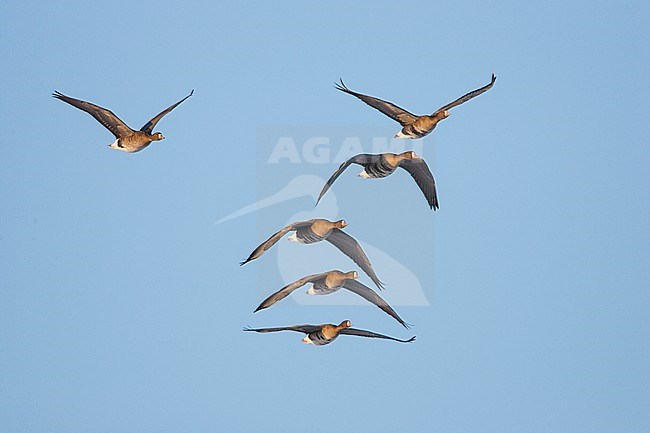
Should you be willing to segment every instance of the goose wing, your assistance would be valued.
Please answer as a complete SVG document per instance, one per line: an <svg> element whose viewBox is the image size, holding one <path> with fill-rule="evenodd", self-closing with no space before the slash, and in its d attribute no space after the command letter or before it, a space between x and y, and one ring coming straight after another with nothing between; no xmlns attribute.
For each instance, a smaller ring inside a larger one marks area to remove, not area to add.
<svg viewBox="0 0 650 433"><path fill-rule="evenodd" d="M496 80L496 76L492 73L491 81L490 83L480 88L470 92L466 94L454 101L442 107L435 111L432 115L434 115L438 113L452 108L462 104L479 95L485 92L491 88L494 84Z"/></svg>
<svg viewBox="0 0 650 433"><path fill-rule="evenodd" d="M111 111L92 103L67 96L57 91L55 91L52 96L69 104L88 113L112 133L116 138L120 138L131 135L134 131L129 127Z"/></svg>
<svg viewBox="0 0 650 433"><path fill-rule="evenodd" d="M378 155L364 154L361 154L354 156L342 163L336 171L332 175L323 187L317 200L316 205L318 205L318 203L322 197L328 190L338 177L352 164L357 164L361 165L369 163L373 161L373 156L378 158Z"/></svg>
<svg viewBox="0 0 650 433"><path fill-rule="evenodd" d="M286 297L294 291L308 283L317 281L326 277L329 274L327 273L323 273L306 276L287 285L278 291L274 293L267 298L258 306L254 312L267 308Z"/></svg>
<svg viewBox="0 0 650 433"><path fill-rule="evenodd" d="M242 330L247 331L251 331L263 333L271 332L286 331L284 330L300 332L307 334L314 332L322 328L322 326L303 324L305 325L296 325L284 327L266 328L254 328L246 327Z"/></svg>
<svg viewBox="0 0 650 433"><path fill-rule="evenodd" d="M335 246L346 255L352 259L373 281L379 289L384 289L383 284L379 279L375 273L371 263L364 251L355 239L338 228L333 228L326 240Z"/></svg>
<svg viewBox="0 0 650 433"><path fill-rule="evenodd" d="M283 228L274 234L263 243L256 248L245 261L240 262L240 267L247 263L259 257L263 254L282 238L286 234L291 231L295 230L301 227L311 225L313 220L308 221L296 222L289 225Z"/></svg>
<svg viewBox="0 0 650 433"><path fill-rule="evenodd" d="M392 337L380 334L370 331L352 328L345 328L340 331L340 334L352 335L357 336L372 338L378 338L391 340L404 343L408 343L414 341L416 337L414 336L409 339L405 340L399 339Z"/></svg>
<svg viewBox="0 0 650 433"><path fill-rule="evenodd" d="M424 195L431 209L436 210L439 208L439 204L436 189L435 180L428 166L424 160L420 158L413 159L405 159L400 162L399 166L407 171L412 177Z"/></svg>
<svg viewBox="0 0 650 433"><path fill-rule="evenodd" d="M394 318L403 326L408 329L409 325L403 321L399 315L394 311L392 307L372 289L357 281L352 279L347 279L344 284L343 287L360 296L372 303Z"/></svg>
<svg viewBox="0 0 650 433"><path fill-rule="evenodd" d="M403 126L416 120L419 117L390 102L382 100L381 99L355 92L347 88L341 78L340 83L335 83L335 88L358 98L370 106L378 110L398 122Z"/></svg>
<svg viewBox="0 0 650 433"><path fill-rule="evenodd" d="M157 115L146 123L140 130L141 131L150 134L153 132L153 129L158 122L167 114L191 96L193 95L194 90L192 90L190 94L184 98L169 107Z"/></svg>

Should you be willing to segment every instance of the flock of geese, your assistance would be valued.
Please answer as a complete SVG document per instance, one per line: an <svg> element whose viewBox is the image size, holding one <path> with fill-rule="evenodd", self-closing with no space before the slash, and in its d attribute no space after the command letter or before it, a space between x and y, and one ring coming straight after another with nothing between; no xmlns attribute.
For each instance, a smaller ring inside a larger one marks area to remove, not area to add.
<svg viewBox="0 0 650 433"><path fill-rule="evenodd" d="M357 241L343 230L348 225L344 220L332 221L323 219L293 222L276 232L254 250L241 266L260 257L283 237L292 231L287 240L305 244L327 241L351 259L373 282L380 291L385 287L376 274L369 259ZM424 195L430 208L434 210L439 209L439 205L434 178L426 162L412 150L401 153L361 154L349 158L333 173L320 192L316 205L342 173L353 163L363 167L359 177L370 179L384 178L401 168L410 174ZM263 300L254 312L268 308L288 296L296 290L308 284L312 285L306 292L311 295L327 295L345 289L371 302L406 328L410 327L381 296L371 288L358 281L359 275L356 271L344 272L332 270L327 272L305 276L283 287ZM133 130L109 110L89 102L73 98L56 91L52 96L90 114L115 136L115 140L109 147L129 153L139 152L155 141L164 140L162 133L154 131L156 124L164 117L193 94L194 89L190 94L159 113L137 130ZM394 138L419 139L431 133L440 121L449 117L449 110L489 90L495 83L496 77L493 73L489 84L464 95L429 115L415 115L388 101L352 91L341 80L335 88L353 96L398 122L403 127ZM339 324L302 325L268 328L244 328L244 330L262 333L285 331L292 331L306 334L302 342L318 346L326 345L332 342L340 335L350 335L391 340L405 343L415 341L415 336L404 340L365 330L352 328L350 320L345 320Z"/></svg>

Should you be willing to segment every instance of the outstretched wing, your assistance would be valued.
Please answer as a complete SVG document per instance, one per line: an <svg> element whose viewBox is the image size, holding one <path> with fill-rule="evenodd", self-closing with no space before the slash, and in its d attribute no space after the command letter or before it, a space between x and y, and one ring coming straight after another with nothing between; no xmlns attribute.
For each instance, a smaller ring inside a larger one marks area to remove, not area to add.
<svg viewBox="0 0 650 433"><path fill-rule="evenodd" d="M242 330L247 331L251 331L263 333L271 332L286 331L284 330L300 332L307 334L314 332L320 329L320 326L313 325L309 325L305 324L306 325L297 325L284 327L268 328L259 328L253 329L255 328L246 327Z"/></svg>
<svg viewBox="0 0 650 433"><path fill-rule="evenodd" d="M334 228L330 233L326 239L354 261L372 280L380 290L384 289L383 284L379 279L375 273L371 263L364 251L355 239L338 228Z"/></svg>
<svg viewBox="0 0 650 433"><path fill-rule="evenodd" d="M193 95L194 88L189 95L172 105L157 115L146 123L140 130L141 131L150 134L152 133L155 126L164 116L170 112L188 98Z"/></svg>
<svg viewBox="0 0 650 433"><path fill-rule="evenodd" d="M352 328L345 328L340 331L340 334L352 335L357 336L372 338L378 338L391 340L404 343L408 343L414 341L416 337L414 336L409 339L405 340L399 339L392 337L380 334L370 331Z"/></svg>
<svg viewBox="0 0 650 433"><path fill-rule="evenodd" d="M403 126L416 120L418 117L396 105L390 102L366 95L355 92L347 88L341 78L340 83L335 83L335 88L358 98L370 106L378 110L398 122Z"/></svg>
<svg viewBox="0 0 650 433"><path fill-rule="evenodd" d="M328 273L321 273L307 276L293 282L274 293L267 298L258 306L254 312L267 308L286 297L294 291L308 283L314 282L327 276Z"/></svg>
<svg viewBox="0 0 650 433"><path fill-rule="evenodd" d="M283 228L279 231L274 234L263 243L256 248L245 261L240 262L240 267L247 263L259 257L281 239L287 233L303 226L311 225L314 220L308 220L310 221L296 222L291 224Z"/></svg>
<svg viewBox="0 0 650 433"><path fill-rule="evenodd" d="M439 206L435 182L435 180L426 162L421 158L416 158L412 159L403 159L398 166L409 172L424 195L431 209L436 210L440 207Z"/></svg>
<svg viewBox="0 0 650 433"><path fill-rule="evenodd" d="M55 91L52 96L86 112L92 116L112 133L116 138L120 138L131 135L134 131L129 127L111 111L109 110L94 104L67 96L57 91Z"/></svg>
<svg viewBox="0 0 650 433"><path fill-rule="evenodd" d="M402 320L400 316L396 313L392 307L372 289L357 281L352 279L347 279L344 284L343 287L362 297L375 305L394 318L403 326L408 329L409 325Z"/></svg>
<svg viewBox="0 0 650 433"><path fill-rule="evenodd" d="M369 163L373 161L373 156L378 158L378 155L364 154L360 154L350 158L339 166L339 167L329 179L326 183L321 191L316 203L317 206L320 200L339 176L352 164L357 164L361 165Z"/></svg>
<svg viewBox="0 0 650 433"><path fill-rule="evenodd" d="M466 94L454 101L440 108L433 113L434 117L438 113L452 108L462 104L475 97L485 92L491 88L494 84L496 80L496 76L492 73L491 82L485 86L475 90Z"/></svg>

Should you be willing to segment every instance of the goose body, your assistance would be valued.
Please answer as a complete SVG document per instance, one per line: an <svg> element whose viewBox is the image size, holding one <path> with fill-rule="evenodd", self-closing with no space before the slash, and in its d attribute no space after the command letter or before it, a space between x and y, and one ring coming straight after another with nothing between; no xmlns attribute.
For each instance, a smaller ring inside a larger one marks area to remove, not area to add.
<svg viewBox="0 0 650 433"><path fill-rule="evenodd" d="M377 179L386 177L393 173L397 168L399 164L392 164L388 161L386 156L390 154L383 154L378 157L364 164L360 164L364 167L359 174L359 177L370 179Z"/></svg>
<svg viewBox="0 0 650 433"><path fill-rule="evenodd" d="M317 200L316 205L340 175L352 164L362 165L363 169L359 174L360 177L368 179L376 179L386 177L395 172L398 168L402 168L410 174L424 195L431 209L437 210L439 206L435 182L435 180L426 162L413 151L409 151L398 154L391 153L375 154L360 154L352 157L340 165L323 187Z"/></svg>
<svg viewBox="0 0 650 433"><path fill-rule="evenodd" d="M287 238L288 240L299 243L308 244L319 242L326 239L327 237L331 233L334 228L343 228L347 225L344 220L340 223L340 227L336 227L335 223L329 224L327 220L315 220L311 225L307 225L296 228L295 232Z"/></svg>
<svg viewBox="0 0 650 433"><path fill-rule="evenodd" d="M308 282L312 282L312 287L309 288L306 293L310 295L326 295L334 293L345 286L346 281L353 280L358 278L358 274L356 271L352 271L345 273L337 270L333 270L325 273L310 277Z"/></svg>
<svg viewBox="0 0 650 433"><path fill-rule="evenodd" d="M192 95L194 90L190 94L161 112L150 120L139 130L133 130L114 114L112 111L89 102L73 98L65 95L57 91L54 92L52 96L88 113L92 116L115 136L115 141L107 146L114 149L123 151L129 153L139 152L148 146L154 141L159 141L164 139L163 133L157 132L153 132L153 129L160 120L167 114Z"/></svg>
<svg viewBox="0 0 650 433"><path fill-rule="evenodd" d="M307 244L318 242L325 240L329 242L350 258L371 278L378 288L383 289L383 284L379 279L376 274L369 259L359 244L354 238L341 230L348 225L344 220L332 221L324 219L310 219L312 220L302 221L292 223L278 231L255 249L246 260L239 262L241 266L260 257L269 249L274 245L285 235L290 232L295 232L288 239L292 241Z"/></svg>
<svg viewBox="0 0 650 433"><path fill-rule="evenodd" d="M255 312L268 308L286 297L299 288L310 283L313 285L308 289L307 294L312 295L327 295L335 292L343 288L362 297L372 303L395 319L403 326L407 328L409 327L386 301L370 288L361 283L356 281L359 276L356 271L352 271L344 273L338 270L333 270L328 272L306 276L287 285L265 299L257 308Z"/></svg>
<svg viewBox="0 0 650 433"><path fill-rule="evenodd" d="M496 76L492 73L491 82L484 86L468 93L462 96L456 100L438 109L430 115L415 115L392 103L381 99L355 92L347 88L342 80L335 85L336 89L356 97L401 124L402 128L395 136L395 138L402 139L417 139L422 138L432 132L440 121L446 118L450 115L449 110L489 90L494 84L496 80Z"/></svg>
<svg viewBox="0 0 650 433"><path fill-rule="evenodd" d="M268 328L244 328L244 331L250 331L262 333L285 331L291 331L300 332L307 335L302 340L303 343L318 346L323 346L331 343L340 335L351 335L372 338L386 339L404 343L409 343L415 340L415 335L408 340L403 340L370 331L352 328L352 324L349 320L345 320L338 325L329 324L315 325L297 325L284 327Z"/></svg>
<svg viewBox="0 0 650 433"><path fill-rule="evenodd" d="M303 343L318 346L323 346L329 344L335 340L339 335L341 330L346 328L345 322L337 326L329 324L322 325L321 328L307 334L302 340Z"/></svg>

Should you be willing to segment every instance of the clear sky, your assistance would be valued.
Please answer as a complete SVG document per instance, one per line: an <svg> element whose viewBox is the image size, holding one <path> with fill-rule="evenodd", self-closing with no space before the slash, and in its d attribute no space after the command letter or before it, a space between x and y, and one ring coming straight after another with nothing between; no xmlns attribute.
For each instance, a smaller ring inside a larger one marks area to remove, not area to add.
<svg viewBox="0 0 650 433"><path fill-rule="evenodd" d="M0 117L0 432L207 432L230 431L303 432L650 432L649 124L650 8L647 2L370 2L64 2L11 0L0 3L1 106ZM413 329L407 330L375 308L342 293L314 299L300 291L270 309L253 314L256 305L285 282L329 269L354 270L355 265L328 245L296 246L284 240L260 259L241 268L237 265L265 238L291 220L317 216L346 218L349 232L363 244L388 288L384 295ZM432 212L406 172L376 181L359 179L357 166L342 175L316 209L313 197L344 156L386 145L417 149L429 163L437 181L441 210ZM488 82L492 71L499 77L493 89L458 108L424 141L391 142L400 125L332 86L341 76L350 88L389 100L417 114L427 113ZM109 149L113 136L88 115L49 96L55 90L108 107L135 129L193 89L196 93L157 125L167 138L134 155ZM346 336L321 349L300 343L300 333L246 334L241 328L340 322L346 318L358 327L402 338L418 335L411 345ZM251 204L254 211L224 219Z"/></svg>

